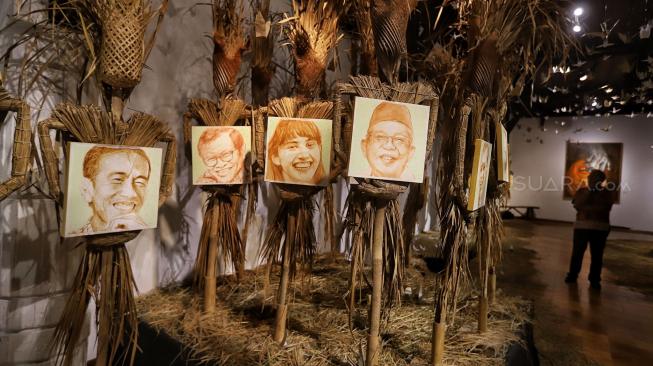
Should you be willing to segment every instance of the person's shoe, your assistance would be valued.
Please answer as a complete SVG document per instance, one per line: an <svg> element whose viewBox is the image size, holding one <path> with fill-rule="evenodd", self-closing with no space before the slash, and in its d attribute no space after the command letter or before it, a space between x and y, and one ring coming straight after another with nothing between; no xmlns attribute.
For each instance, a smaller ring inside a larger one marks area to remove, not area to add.
<svg viewBox="0 0 653 366"><path fill-rule="evenodd" d="M570 277L572 276L567 275L565 278L564 282L568 284L571 284L576 283L577 279L574 277Z"/></svg>
<svg viewBox="0 0 653 366"><path fill-rule="evenodd" d="M601 290L601 286L600 282L590 282L590 288L593 290L599 291Z"/></svg>

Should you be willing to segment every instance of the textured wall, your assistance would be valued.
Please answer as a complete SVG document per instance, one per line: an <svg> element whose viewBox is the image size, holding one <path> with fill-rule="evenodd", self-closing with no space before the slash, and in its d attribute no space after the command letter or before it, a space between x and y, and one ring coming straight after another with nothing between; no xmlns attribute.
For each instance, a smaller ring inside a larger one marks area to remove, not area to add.
<svg viewBox="0 0 653 366"><path fill-rule="evenodd" d="M563 200L562 183L564 173L566 142L611 142L623 143L622 185L621 203L614 206L611 215L611 224L638 230L653 231L653 189L653 126L652 119L642 115L631 117L621 115L608 117L549 118L541 129L538 119L523 119L510 135L511 167L516 179L522 182L524 189L515 189L515 183L511 192L511 205L530 205L542 207L536 214L541 218L569 221L575 220L575 212L570 201Z"/></svg>

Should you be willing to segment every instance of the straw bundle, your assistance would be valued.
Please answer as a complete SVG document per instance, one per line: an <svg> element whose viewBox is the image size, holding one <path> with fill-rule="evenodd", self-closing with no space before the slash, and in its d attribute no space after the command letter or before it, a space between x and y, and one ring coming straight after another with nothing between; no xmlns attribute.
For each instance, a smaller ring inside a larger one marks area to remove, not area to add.
<svg viewBox="0 0 653 366"><path fill-rule="evenodd" d="M237 218L243 192L241 185L227 185L223 186L201 186L209 194L206 204L206 208L203 220L194 272L194 283L197 290L204 291L205 311L213 312L215 308L215 289L216 283L218 254L223 265L231 263L236 270L238 281L242 278L244 272L246 241L242 240L238 229ZM223 97L218 104L206 99L191 99L188 105L188 110L184 115L184 140L189 145L191 138L191 123L193 119L202 125L211 126L231 126L242 123L249 124L247 106L242 100ZM254 207L249 202L246 222L251 217ZM249 190L250 200L255 200L255 195ZM252 164L245 161L246 166Z"/></svg>
<svg viewBox="0 0 653 366"><path fill-rule="evenodd" d="M8 112L16 112L16 123L14 133L14 138L12 151L11 176L6 182L0 182L0 201L4 200L7 196L25 184L31 161L31 136L30 107L24 100L14 98L4 89L0 79L0 123L4 122Z"/></svg>
<svg viewBox="0 0 653 366"><path fill-rule="evenodd" d="M373 2L371 9L372 22L375 47L378 63L383 75L387 81L392 82L398 81L398 73L401 59L407 56L406 31L410 14L417 4L417 0L378 0Z"/></svg>
<svg viewBox="0 0 653 366"><path fill-rule="evenodd" d="M340 38L337 32L338 28L339 11L344 7L345 2L340 0L298 1L294 0L292 2L294 16L283 21L289 23L285 30L287 37L292 49L294 60L298 94L307 97L314 97L320 92L325 80L325 71L331 51L335 49Z"/></svg>
<svg viewBox="0 0 653 366"><path fill-rule="evenodd" d="M287 184L278 184L281 194L282 201L274 221L268 227L266 239L261 248L259 254L267 264L267 283L269 283L272 263L276 263L280 255L282 260L281 279L277 295L277 310L273 337L276 342L283 343L286 336L286 327L288 307L287 302L288 283L296 276L298 265L310 270L316 250L316 240L312 217L315 209L312 196L321 190L321 187L299 186ZM281 117L327 119L333 116L333 102L307 102L300 98L283 98L270 102L267 108L268 115ZM257 137L256 144L257 151L264 151L264 140ZM332 180L340 172L336 169L330 172ZM339 122L334 120L334 129L339 130L336 126Z"/></svg>
<svg viewBox="0 0 653 366"><path fill-rule="evenodd" d="M232 93L235 87L237 74L240 69L242 52L245 50L245 40L242 29L243 17L243 5L241 0L213 0L212 12L213 16L213 39L214 43L213 60L213 81L216 92L220 97Z"/></svg>
<svg viewBox="0 0 653 366"><path fill-rule="evenodd" d="M251 64L251 85L252 98L254 106L262 106L267 104L269 94L270 84L275 71L275 65L271 62L274 51L275 36L270 27L269 12L270 0L255 0L255 17L253 31L253 54Z"/></svg>
<svg viewBox="0 0 653 366"><path fill-rule="evenodd" d="M63 359L59 360L62 364L71 365L73 350L78 341L84 321L85 311L91 298L95 299L98 324L98 364L107 365L122 361L132 365L137 348L138 328L133 292L135 287L128 255L124 243L135 238L139 231L88 236L84 240L86 250L73 285L73 290L54 333L53 347L63 350ZM160 206L171 191L176 155L175 140L164 123L151 116L136 113L127 123L116 121L107 113L94 106L83 106L79 107L64 103L56 107L50 119L39 123L40 141L51 195L60 205L61 199L57 158L49 134L51 128L69 133L74 141L148 147L160 142L167 142L159 200ZM117 355L119 347L129 350L123 354Z"/></svg>
<svg viewBox="0 0 653 366"><path fill-rule="evenodd" d="M350 326L351 326L351 314L355 309L355 290L364 270L365 244L369 242L373 260L372 304L369 314L369 335L366 361L366 365L376 365L380 354L380 320L382 308L388 308L400 302L400 298L406 261L404 257L406 253L402 223L400 218L398 196L406 190L408 184L392 183L374 179L358 179L358 184L353 186L347 200L347 213L346 226L352 233L350 285L349 296ZM438 105L438 98L430 87L421 83L402 83L390 85L384 84L377 78L366 76L350 77L350 84L338 84L334 103L336 112L334 119L340 121L344 94L411 103L428 103L431 107L428 132L427 155L431 152L435 128Z"/></svg>

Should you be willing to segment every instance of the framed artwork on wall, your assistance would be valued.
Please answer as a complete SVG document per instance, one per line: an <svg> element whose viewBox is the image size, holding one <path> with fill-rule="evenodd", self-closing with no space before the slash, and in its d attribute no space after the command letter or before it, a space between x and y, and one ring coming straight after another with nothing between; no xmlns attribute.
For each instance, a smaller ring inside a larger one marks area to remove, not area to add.
<svg viewBox="0 0 653 366"><path fill-rule="evenodd" d="M587 179L591 171L595 169L603 171L606 175L607 179L607 188L614 192L614 202L619 204L620 196L623 144L621 143L588 143L572 142L568 141L566 147L566 153L563 198L569 200L573 199L576 192L579 188L587 185Z"/></svg>
<svg viewBox="0 0 653 366"><path fill-rule="evenodd" d="M71 142L68 147L68 158L65 177L66 181L63 218L61 233L63 237L70 237L157 228L159 189L161 176L162 150L158 148L133 147L118 145L107 145Z"/></svg>
<svg viewBox="0 0 653 366"><path fill-rule="evenodd" d="M348 172L348 177L371 178L396 181L423 183L430 106L395 102L360 97L356 97L355 102L353 127Z"/></svg>

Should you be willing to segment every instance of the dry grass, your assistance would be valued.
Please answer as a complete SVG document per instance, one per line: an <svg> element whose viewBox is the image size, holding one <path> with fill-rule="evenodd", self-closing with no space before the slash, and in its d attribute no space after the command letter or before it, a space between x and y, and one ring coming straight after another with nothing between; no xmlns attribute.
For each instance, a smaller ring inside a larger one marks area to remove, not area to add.
<svg viewBox="0 0 653 366"><path fill-rule="evenodd" d="M354 315L353 330L348 327L347 297L349 273L349 263L341 259L334 264L326 258L317 261L312 276L299 276L290 286L291 297L286 345L281 347L272 340L274 313L272 291L263 287L264 273L249 272L238 285L230 278L224 279L218 286L218 305L214 315L209 316L201 314L201 299L186 288L167 288L137 299L138 313L155 328L167 333L190 349L193 358L220 365L361 365L364 343L367 337L366 321L367 289L358 289L356 297L361 303ZM516 333L519 327L527 318L527 303L518 299L500 296L490 312L489 331L483 335L476 332L476 299L468 296L459 303L460 310L455 322L449 329L446 345L445 363L460 365L502 365L507 347L518 340ZM430 343L433 312L432 297L419 300L406 295L401 307L393 308L383 316L382 329L383 353L380 358L381 365L426 365L430 356ZM407 274L406 283L416 289L421 274L411 269ZM424 294L434 294L433 280L425 282ZM278 276L272 276L270 288L276 288L279 280Z"/></svg>

